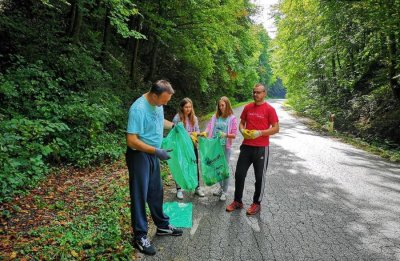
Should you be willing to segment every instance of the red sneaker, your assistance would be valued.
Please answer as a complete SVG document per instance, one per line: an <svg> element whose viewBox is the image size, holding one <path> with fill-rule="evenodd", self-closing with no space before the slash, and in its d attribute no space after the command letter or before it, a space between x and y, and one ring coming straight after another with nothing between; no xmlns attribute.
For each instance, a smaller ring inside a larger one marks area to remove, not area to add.
<svg viewBox="0 0 400 261"><path fill-rule="evenodd" d="M258 213L259 211L260 213L261 208L260 204L252 203L250 207L247 209L246 214L249 215L254 215Z"/></svg>
<svg viewBox="0 0 400 261"><path fill-rule="evenodd" d="M231 204L226 207L226 211L229 212L231 212L237 209L239 209L243 208L243 203L240 203L236 201L233 201Z"/></svg>

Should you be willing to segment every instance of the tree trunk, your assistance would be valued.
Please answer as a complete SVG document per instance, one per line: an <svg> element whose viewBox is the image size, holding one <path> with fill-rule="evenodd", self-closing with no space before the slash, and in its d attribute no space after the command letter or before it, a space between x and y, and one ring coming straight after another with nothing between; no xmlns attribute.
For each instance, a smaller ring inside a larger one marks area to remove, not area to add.
<svg viewBox="0 0 400 261"><path fill-rule="evenodd" d="M76 13L77 0L73 0L71 3L71 5L69 17L69 24L67 33L70 37L72 35Z"/></svg>
<svg viewBox="0 0 400 261"><path fill-rule="evenodd" d="M93 9L93 10L100 9L102 6L102 2L104 1L98 0L95 1L95 5ZM101 30L101 23L100 21L96 21L95 26L95 31L97 32Z"/></svg>
<svg viewBox="0 0 400 261"><path fill-rule="evenodd" d="M147 77L146 78L147 81L152 81L156 80L154 79L156 71L157 60L158 56L158 52L160 44L160 41L157 35L154 35L154 40L155 38L153 50L152 51L151 64L149 73ZM161 3L161 1L158 1L158 15L161 17L163 17L163 9Z"/></svg>
<svg viewBox="0 0 400 261"><path fill-rule="evenodd" d="M397 57L397 44L395 32L399 29L391 22L393 21L387 21L387 39L388 61L389 59L388 70L389 84L392 90L394 97L400 102L400 86L398 77L396 77ZM385 0L387 17L394 17L396 14L395 5L395 1L391 0Z"/></svg>
<svg viewBox="0 0 400 261"><path fill-rule="evenodd" d="M133 48L131 61L130 68L130 76L132 81L134 82L138 80L137 77L138 65L139 55L140 39L133 39L132 44ZM132 28L138 32L142 32L142 26L143 20L142 16L138 16L134 18L136 19L132 19Z"/></svg>
<svg viewBox="0 0 400 261"><path fill-rule="evenodd" d="M146 80L150 81L154 81L155 79L154 80L156 69L158 55L158 51L160 43L159 39L156 36L155 38L154 47L152 51L152 56L150 70L148 75L146 78Z"/></svg>
<svg viewBox="0 0 400 261"><path fill-rule="evenodd" d="M354 58L353 47L350 47L349 53L350 57L350 69L351 75L354 79L355 75L356 77L355 72L355 63Z"/></svg>
<svg viewBox="0 0 400 261"><path fill-rule="evenodd" d="M332 54L331 60L332 66L332 76L334 80L335 82L337 77L336 70L336 65L335 58L335 54Z"/></svg>
<svg viewBox="0 0 400 261"><path fill-rule="evenodd" d="M336 55L337 63L340 71L342 68L340 61L340 57L338 51L336 46Z"/></svg>
<svg viewBox="0 0 400 261"><path fill-rule="evenodd" d="M131 80L136 81L137 75L137 73L136 73L138 69L137 67L138 59L139 47L140 39L135 39L134 42L133 46L134 46L131 62L131 66L130 73Z"/></svg>
<svg viewBox="0 0 400 261"><path fill-rule="evenodd" d="M400 90L399 79L395 78L396 76L396 68L397 64L396 60L397 56L397 51L395 35L393 31L389 33L388 40L389 61L388 71L389 77L389 81L394 97L398 100L400 100Z"/></svg>
<svg viewBox="0 0 400 261"><path fill-rule="evenodd" d="M70 37L72 37L74 43L80 42L79 41L79 36L82 22L83 16L83 14L80 5L81 4L79 0L77 0L73 2L74 8L73 15L71 15L71 18L73 18L72 23L70 34Z"/></svg>
<svg viewBox="0 0 400 261"><path fill-rule="evenodd" d="M107 49L109 44L110 34L110 21L109 14L110 16L110 11L109 7L106 7L104 21L103 40L102 48L101 53L101 62L104 63L106 56Z"/></svg>

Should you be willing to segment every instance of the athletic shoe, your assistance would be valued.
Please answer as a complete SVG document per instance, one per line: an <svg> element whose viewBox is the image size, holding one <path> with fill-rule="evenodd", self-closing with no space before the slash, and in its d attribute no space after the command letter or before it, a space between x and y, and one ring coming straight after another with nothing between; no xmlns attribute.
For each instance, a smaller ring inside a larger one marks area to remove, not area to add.
<svg viewBox="0 0 400 261"><path fill-rule="evenodd" d="M261 208L260 204L254 203L252 203L250 207L247 209L246 214L249 215L254 215L258 213L258 211L259 213Z"/></svg>
<svg viewBox="0 0 400 261"><path fill-rule="evenodd" d="M181 229L178 229L171 225L167 225L169 226L165 228L157 228L156 234L160 236L168 235L175 236L180 236L184 233L183 232Z"/></svg>
<svg viewBox="0 0 400 261"><path fill-rule="evenodd" d="M134 243L135 248L139 250L141 252L147 255L154 255L156 254L156 250L149 240L146 235L139 238L135 239Z"/></svg>
<svg viewBox="0 0 400 261"><path fill-rule="evenodd" d="M219 200L222 201L226 201L226 194L223 192L222 192L220 197Z"/></svg>
<svg viewBox="0 0 400 261"><path fill-rule="evenodd" d="M184 198L183 193L181 189L177 190L176 196L177 198L182 200Z"/></svg>
<svg viewBox="0 0 400 261"><path fill-rule="evenodd" d="M200 197L204 197L205 195L202 189L200 188L202 187L197 187L195 191L195 194L199 196Z"/></svg>
<svg viewBox="0 0 400 261"><path fill-rule="evenodd" d="M223 192L222 188L221 187L219 188L213 192L213 195L216 196L221 196Z"/></svg>
<svg viewBox="0 0 400 261"><path fill-rule="evenodd" d="M238 201L233 201L231 204L226 207L226 211L229 212L231 212L237 209L242 209L243 207L243 203L237 202Z"/></svg>

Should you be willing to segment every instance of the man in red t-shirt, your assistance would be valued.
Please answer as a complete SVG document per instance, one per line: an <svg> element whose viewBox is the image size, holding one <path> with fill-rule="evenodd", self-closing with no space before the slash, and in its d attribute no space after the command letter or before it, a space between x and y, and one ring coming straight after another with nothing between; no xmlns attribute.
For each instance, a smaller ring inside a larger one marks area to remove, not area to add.
<svg viewBox="0 0 400 261"><path fill-rule="evenodd" d="M253 87L253 96L254 102L246 105L241 115L241 121L239 127L240 132L243 134L244 140L240 148L240 152L236 167L235 178L235 186L234 201L226 207L226 211L230 212L243 207L242 199L246 175L251 163L253 165L256 181L253 202L246 212L249 215L254 215L260 211L260 203L262 199L265 185L265 177L268 165L269 149L269 136L279 132L279 121L275 109L264 100L267 94L265 87L259 83Z"/></svg>

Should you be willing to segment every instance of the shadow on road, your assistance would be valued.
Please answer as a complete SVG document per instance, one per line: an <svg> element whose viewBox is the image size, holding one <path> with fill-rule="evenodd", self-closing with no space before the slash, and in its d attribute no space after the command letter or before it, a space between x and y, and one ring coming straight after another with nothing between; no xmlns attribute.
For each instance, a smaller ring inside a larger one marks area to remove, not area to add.
<svg viewBox="0 0 400 261"><path fill-rule="evenodd" d="M206 197L200 198L190 195L185 198L185 202L193 201L193 228L185 229L184 236L177 238L153 236L153 241L159 252L153 257L146 257L142 260L302 260L400 260L399 219L399 189L392 189L391 181L398 183L399 174L396 165L387 165L383 162L372 163L374 156L366 157L355 151L333 145L335 141L329 140L320 150L317 143L326 138L308 130L303 124L283 113L279 116L281 121L281 132L271 139L270 158L264 199L262 203L262 209L259 215L247 217L244 209L230 213L225 212L225 207L233 198L233 179L227 202L220 202L217 197L212 196L212 188L207 189ZM316 162L305 156L307 148L297 147L288 145L306 138L307 144L311 145L311 155L327 154L328 160L332 155L332 161ZM246 208L250 205L254 191L254 174L251 167L247 176L243 200ZM241 138L240 134L234 145L230 168L235 169ZM355 165L361 168L371 170L366 173L343 175L342 171ZM396 193L384 205L375 193L379 192L379 188L386 193ZM345 152L346 156L356 162L339 161L339 165L333 162L341 157L334 155L335 150ZM370 186L358 186L368 181L368 176L378 176L370 182ZM374 173L383 168L387 170L385 177ZM173 201L174 189L172 189L166 192ZM371 193L371 198L363 196ZM235 113L239 114L240 110L236 108ZM363 190L371 189L370 193Z"/></svg>

